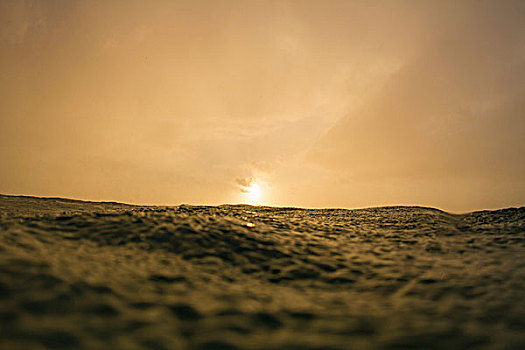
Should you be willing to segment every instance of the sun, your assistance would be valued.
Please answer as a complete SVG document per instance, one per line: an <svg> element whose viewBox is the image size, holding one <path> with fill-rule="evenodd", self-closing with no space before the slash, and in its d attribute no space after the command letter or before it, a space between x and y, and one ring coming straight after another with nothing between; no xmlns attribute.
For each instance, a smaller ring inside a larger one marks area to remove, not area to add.
<svg viewBox="0 0 525 350"><path fill-rule="evenodd" d="M247 178L239 178L235 180L237 187L241 194L242 198L238 198L245 204L257 205L261 205L261 200L265 197L264 190L267 186L266 182L251 177Z"/></svg>
<svg viewBox="0 0 525 350"><path fill-rule="evenodd" d="M251 182L249 186L245 188L245 192L248 197L251 201L255 202L260 199L261 195L261 189L260 185L255 182Z"/></svg>

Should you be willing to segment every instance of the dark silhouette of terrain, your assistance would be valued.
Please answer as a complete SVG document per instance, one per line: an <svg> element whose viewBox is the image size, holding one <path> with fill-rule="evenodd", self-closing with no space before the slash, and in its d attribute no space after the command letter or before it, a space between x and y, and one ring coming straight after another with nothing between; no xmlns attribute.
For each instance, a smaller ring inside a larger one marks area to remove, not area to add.
<svg viewBox="0 0 525 350"><path fill-rule="evenodd" d="M354 210L257 207L243 205L162 207L76 201L57 198L42 198L0 195L0 348L173 349L524 349L525 342L525 207L456 215L425 207L389 207Z"/></svg>

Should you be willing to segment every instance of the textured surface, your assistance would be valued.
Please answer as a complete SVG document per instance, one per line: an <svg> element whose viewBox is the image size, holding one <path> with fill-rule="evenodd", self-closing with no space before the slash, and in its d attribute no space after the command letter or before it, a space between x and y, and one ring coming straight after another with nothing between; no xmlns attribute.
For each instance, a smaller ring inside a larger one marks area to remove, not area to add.
<svg viewBox="0 0 525 350"><path fill-rule="evenodd" d="M525 208L456 215L433 209L416 207L394 207L357 210L314 210L242 206L217 206L142 207L111 203L94 203L55 199L0 196L0 348L185 349L369 349L405 349L410 348L441 349L525 349Z"/></svg>

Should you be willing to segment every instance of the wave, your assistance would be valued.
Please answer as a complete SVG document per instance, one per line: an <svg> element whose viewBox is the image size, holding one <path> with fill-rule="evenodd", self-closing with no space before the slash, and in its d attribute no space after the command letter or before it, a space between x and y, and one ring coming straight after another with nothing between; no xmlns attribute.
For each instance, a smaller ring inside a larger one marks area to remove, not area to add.
<svg viewBox="0 0 525 350"><path fill-rule="evenodd" d="M0 345L4 348L22 347L75 348L261 349L276 348L475 348L480 346L518 348L525 344L525 297L525 264L522 258L525 246L525 207L451 215L438 209L419 207L386 207L354 210L257 207L243 205L158 207L26 197L0 196Z"/></svg>

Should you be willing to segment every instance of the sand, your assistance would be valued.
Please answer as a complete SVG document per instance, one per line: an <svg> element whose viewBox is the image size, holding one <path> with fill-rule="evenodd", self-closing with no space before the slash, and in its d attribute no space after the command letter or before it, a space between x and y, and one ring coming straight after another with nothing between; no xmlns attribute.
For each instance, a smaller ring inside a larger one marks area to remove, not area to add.
<svg viewBox="0 0 525 350"><path fill-rule="evenodd" d="M244 206L198 206L150 207L26 197L0 196L0 349L423 349L525 349L525 207L454 215L436 209L419 207L390 207L353 210L315 210Z"/></svg>

